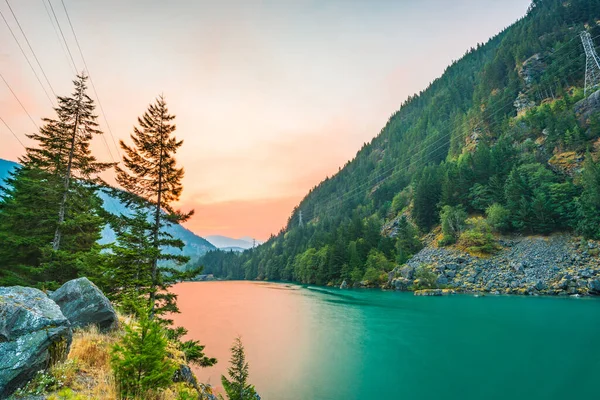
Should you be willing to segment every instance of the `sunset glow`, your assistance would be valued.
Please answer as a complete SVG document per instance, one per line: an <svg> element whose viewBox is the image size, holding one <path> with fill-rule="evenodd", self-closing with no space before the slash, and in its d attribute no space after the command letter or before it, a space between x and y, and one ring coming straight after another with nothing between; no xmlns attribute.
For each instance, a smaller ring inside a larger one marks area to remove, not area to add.
<svg viewBox="0 0 600 400"><path fill-rule="evenodd" d="M114 160L120 158L114 144L120 139L128 141L134 123L154 98L163 93L178 125L176 136L185 141L176 158L185 169L184 190L179 205L183 210L196 209L196 215L185 225L199 235L221 234L233 237L250 236L263 241L283 227L293 208L312 187L338 171L365 142L371 141L408 96L425 88L452 61L463 55L466 49L484 41L524 14L530 0L481 1L469 0L456 1L448 12L440 13L439 8L448 6L443 0L380 2L376 8L371 1L222 1L117 1L87 2L70 0L65 2L114 138L109 133L102 114L99 120ZM70 93L74 71L42 3L36 0L13 1L13 9L57 95ZM3 21L1 28L0 74L6 79L38 126L42 117L53 115L49 102ZM0 81L0 115L27 147L33 143L24 136L36 129L4 83ZM16 161L24 151L4 125L0 125L0 158ZM85 68L62 8L57 3L56 10L79 72ZM111 162L111 156L103 141L96 138L95 151L99 158ZM21 33L4 2L0 8L16 35ZM105 179L114 183L112 171Z"/></svg>

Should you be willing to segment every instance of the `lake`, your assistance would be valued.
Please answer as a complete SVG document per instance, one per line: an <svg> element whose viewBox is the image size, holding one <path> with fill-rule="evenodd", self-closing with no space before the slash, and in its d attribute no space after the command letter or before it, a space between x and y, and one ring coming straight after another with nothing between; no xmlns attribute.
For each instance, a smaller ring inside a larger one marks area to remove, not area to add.
<svg viewBox="0 0 600 400"><path fill-rule="evenodd" d="M182 314L175 315L175 322L189 329L189 338L197 339L206 345L206 354L218 358L219 362L215 367L194 369L200 381L220 387L220 375L226 373L230 356L229 349L235 337L241 336L250 366L250 380L264 400L430 399L563 399L600 398L600 300L592 298L567 298L492 296L478 297L463 295L443 297L417 297L412 294L371 290L350 290L271 283L224 281L180 283L174 287Z"/></svg>

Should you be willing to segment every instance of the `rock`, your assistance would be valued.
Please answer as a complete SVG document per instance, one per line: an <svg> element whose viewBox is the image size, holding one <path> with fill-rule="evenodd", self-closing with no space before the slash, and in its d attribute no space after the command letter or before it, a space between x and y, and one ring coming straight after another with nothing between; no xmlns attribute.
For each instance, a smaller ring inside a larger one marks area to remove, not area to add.
<svg viewBox="0 0 600 400"><path fill-rule="evenodd" d="M445 275L441 275L437 278L436 283L438 285L444 285L448 284L448 280L446 276Z"/></svg>
<svg viewBox="0 0 600 400"><path fill-rule="evenodd" d="M345 280L344 279L340 286L340 289L347 289L348 287L347 281Z"/></svg>
<svg viewBox="0 0 600 400"><path fill-rule="evenodd" d="M586 268L580 271L580 276L583 278L588 279L592 277L593 276L592 271L588 268Z"/></svg>
<svg viewBox="0 0 600 400"><path fill-rule="evenodd" d="M444 265L444 268L448 270L455 271L458 267L458 265L454 263L449 263Z"/></svg>
<svg viewBox="0 0 600 400"><path fill-rule="evenodd" d="M547 289L547 287L546 283L541 280L538 280L535 285L534 288L539 291L541 291Z"/></svg>
<svg viewBox="0 0 600 400"><path fill-rule="evenodd" d="M69 320L73 327L83 327L91 325L97 325L100 330L104 331L112 329L116 327L118 323L118 319L115 311L110 302L98 288L90 281L86 278L79 278L67 282L51 295L51 299L58 304L62 312Z"/></svg>
<svg viewBox="0 0 600 400"><path fill-rule="evenodd" d="M568 278L563 277L556 285L558 288L563 290L568 288L570 282Z"/></svg>
<svg viewBox="0 0 600 400"><path fill-rule="evenodd" d="M392 279L391 285L395 290L402 291L408 290L409 285L410 287L411 282L410 280L403 278L397 278L393 280Z"/></svg>
<svg viewBox="0 0 600 400"><path fill-rule="evenodd" d="M444 292L440 289L423 289L421 290L416 290L414 293L415 296L442 296Z"/></svg>
<svg viewBox="0 0 600 400"><path fill-rule="evenodd" d="M600 91L596 91L586 98L582 99L574 105L574 110L577 117L581 123L585 124L590 117L596 112L600 109Z"/></svg>
<svg viewBox="0 0 600 400"><path fill-rule="evenodd" d="M600 295L600 280L596 279L595 280L591 280L588 284L589 293L591 294Z"/></svg>
<svg viewBox="0 0 600 400"><path fill-rule="evenodd" d="M54 362L64 359L68 353L72 338L72 331L69 321L63 314L58 306L41 291L37 289L15 286L13 287L0 287L0 398L6 398L15 390L25 384L34 376L36 372L46 368Z"/></svg>
<svg viewBox="0 0 600 400"><path fill-rule="evenodd" d="M178 369L175 373L173 377L173 382L183 382L187 383L198 391L198 383L196 378L190 367L186 364L181 364Z"/></svg>
<svg viewBox="0 0 600 400"><path fill-rule="evenodd" d="M400 274L403 278L408 279L413 279L414 275L415 268L411 266L407 265L400 269Z"/></svg>

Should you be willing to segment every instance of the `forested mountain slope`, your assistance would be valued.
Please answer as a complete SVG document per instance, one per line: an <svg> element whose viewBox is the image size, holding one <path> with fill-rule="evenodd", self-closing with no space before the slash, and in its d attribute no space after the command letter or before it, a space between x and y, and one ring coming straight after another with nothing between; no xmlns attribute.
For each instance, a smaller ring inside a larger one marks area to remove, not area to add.
<svg viewBox="0 0 600 400"><path fill-rule="evenodd" d="M422 237L441 223L443 233L434 239L442 246L462 246L478 253L493 253L498 246L495 240L499 233L546 234L555 231L571 231L593 238L599 238L600 172L598 165L598 138L600 131L597 96L584 97L585 55L578 33L586 29L597 43L600 39L600 2L585 0L539 0L533 2L526 16L484 44L470 49L425 90L409 98L390 118L382 131L334 176L326 179L310 191L297 207L283 230L264 244L240 255L211 252L200 260L207 272L230 278L286 280L321 284L381 280L393 268L404 263L422 247Z"/></svg>

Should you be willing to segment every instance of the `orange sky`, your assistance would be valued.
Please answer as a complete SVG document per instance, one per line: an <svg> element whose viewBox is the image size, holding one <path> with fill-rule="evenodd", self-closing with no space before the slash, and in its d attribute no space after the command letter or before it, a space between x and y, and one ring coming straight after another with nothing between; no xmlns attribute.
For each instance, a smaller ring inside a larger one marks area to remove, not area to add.
<svg viewBox="0 0 600 400"><path fill-rule="evenodd" d="M354 156L363 143L371 140L406 97L424 88L468 48L482 42L524 14L529 0L383 1L206 1L178 0L172 1L144 0L88 2L64 0L115 139L127 139L137 118L159 93L164 93L171 111L177 115L177 136L185 140L177 159L185 168L184 191L180 204L183 209L195 208L196 214L185 226L201 235L251 236L263 240L283 227L292 210L307 191ZM41 0L9 0L56 94L70 93L73 68ZM35 120L52 114L49 102L4 22L0 21L0 71ZM23 135L36 129L4 84L0 80L0 115L26 145L33 145ZM79 71L84 68L60 1L51 0ZM16 160L24 150L0 123L0 158ZM46 90L50 91L6 4L0 1L0 9L26 51ZM93 147L99 158L110 161L108 150L99 138ZM118 157L111 136L107 137L113 156ZM104 120L100 118L101 127L106 131Z"/></svg>

